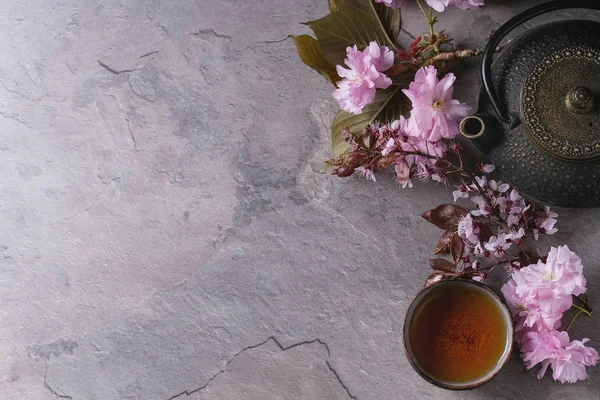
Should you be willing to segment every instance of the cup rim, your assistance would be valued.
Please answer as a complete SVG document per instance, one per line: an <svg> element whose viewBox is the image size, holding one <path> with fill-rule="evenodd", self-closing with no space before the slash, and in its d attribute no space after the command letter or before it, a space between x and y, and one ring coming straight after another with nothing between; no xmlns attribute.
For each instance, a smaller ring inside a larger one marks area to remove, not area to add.
<svg viewBox="0 0 600 400"><path fill-rule="evenodd" d="M498 374L507 364L512 354L514 342L514 326L512 322L512 315L508 307L502 298L493 290L488 286L482 283L468 279L459 278L450 280L442 280L420 290L413 298L410 303L404 316L403 335L403 347L405 355L413 369L424 379L430 383L441 388L455 391L459 391L473 389L485 385L498 375ZM508 338L508 345L503 355L503 361L496 371L480 381L466 384L451 384L439 381L425 373L419 366L407 346L408 339L407 318L410 311L414 308L416 299L424 293L441 284L454 284L459 282L462 284L471 284L479 287L487 291L506 312L509 318L510 323L510 327L507 331Z"/></svg>

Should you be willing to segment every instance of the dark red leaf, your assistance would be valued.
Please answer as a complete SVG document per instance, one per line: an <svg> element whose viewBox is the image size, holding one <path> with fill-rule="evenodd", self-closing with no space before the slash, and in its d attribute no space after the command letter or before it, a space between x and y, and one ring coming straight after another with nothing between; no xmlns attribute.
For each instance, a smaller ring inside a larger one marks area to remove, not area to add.
<svg viewBox="0 0 600 400"><path fill-rule="evenodd" d="M447 260L442 258L434 258L429 260L431 268L435 270L440 271L451 273L454 273L456 270L456 265Z"/></svg>
<svg viewBox="0 0 600 400"><path fill-rule="evenodd" d="M451 239L454 233L455 232L448 231L444 233L444 234L441 238L434 251L434 255L447 254L450 252L450 245Z"/></svg>
<svg viewBox="0 0 600 400"><path fill-rule="evenodd" d="M450 248L450 252L454 261L456 262L460 259L462 258L464 251L464 247L465 247L463 239L457 234L459 233L456 233L452 236L451 241Z"/></svg>
<svg viewBox="0 0 600 400"><path fill-rule="evenodd" d="M430 210L426 212L421 214L422 217L433 224L434 224L434 222L432 218L432 211L434 210Z"/></svg>
<svg viewBox="0 0 600 400"><path fill-rule="evenodd" d="M494 234L489 224L484 223L479 225L481 229L480 237L482 241L488 241L493 234Z"/></svg>
<svg viewBox="0 0 600 400"><path fill-rule="evenodd" d="M409 52L411 55L415 55L416 53L417 46L418 46L422 39L422 37L418 37L412 42L409 48Z"/></svg>
<svg viewBox="0 0 600 400"><path fill-rule="evenodd" d="M375 164L377 169L378 168L382 168L382 169L387 167L394 163L397 157L398 156L393 155L389 155L387 156L383 156L377 160Z"/></svg>
<svg viewBox="0 0 600 400"><path fill-rule="evenodd" d="M422 214L422 217L442 229L449 231L456 231L461 218L467 215L467 210L457 205L451 204L444 204L446 205L441 205L434 209Z"/></svg>

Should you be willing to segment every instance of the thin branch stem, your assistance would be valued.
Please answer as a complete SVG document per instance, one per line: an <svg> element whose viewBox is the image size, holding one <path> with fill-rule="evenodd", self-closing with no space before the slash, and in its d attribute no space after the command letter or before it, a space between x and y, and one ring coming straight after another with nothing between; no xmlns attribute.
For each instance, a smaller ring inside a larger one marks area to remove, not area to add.
<svg viewBox="0 0 600 400"><path fill-rule="evenodd" d="M428 23L429 23L429 19L427 14L420 2L419 0L416 0L416 2L419 7L421 11L425 17Z"/></svg>
<svg viewBox="0 0 600 400"><path fill-rule="evenodd" d="M432 19L432 10L430 6L429 11L429 16L421 4L420 0L416 0L416 2L424 16L429 26L430 32L433 36L434 32L433 26L434 22Z"/></svg>
<svg viewBox="0 0 600 400"><path fill-rule="evenodd" d="M579 301L583 304L583 308L591 312L592 310L588 303L587 298L585 295L577 295L579 296L572 295L574 299L578 300Z"/></svg>
<svg viewBox="0 0 600 400"><path fill-rule="evenodd" d="M592 315L590 311L582 307L578 306L574 304L571 306L576 309L581 313L583 313L587 315L589 317L593 316Z"/></svg>
<svg viewBox="0 0 600 400"><path fill-rule="evenodd" d="M584 310L580 309L572 316L566 328L565 329L566 332L568 332L576 318L577 317L582 313L584 312L582 311Z"/></svg>
<svg viewBox="0 0 600 400"><path fill-rule="evenodd" d="M430 31L431 35L434 35L434 29L433 27L435 23L435 21L433 17L433 10L430 6L429 8L429 18L428 22L429 22Z"/></svg>
<svg viewBox="0 0 600 400"><path fill-rule="evenodd" d="M430 33L433 37L434 33L435 35L434 28L435 21L431 20L429 20L429 25ZM431 12L431 7L430 10ZM431 13L430 14L431 16Z"/></svg>

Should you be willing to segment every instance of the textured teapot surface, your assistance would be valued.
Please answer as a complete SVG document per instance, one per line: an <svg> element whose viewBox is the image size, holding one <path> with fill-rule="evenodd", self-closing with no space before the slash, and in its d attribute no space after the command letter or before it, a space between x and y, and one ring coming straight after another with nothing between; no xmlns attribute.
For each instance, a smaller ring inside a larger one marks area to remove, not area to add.
<svg viewBox="0 0 600 400"><path fill-rule="evenodd" d="M587 207L600 206L600 108L598 102L600 90L600 23L591 21L562 21L545 25L529 31L511 43L492 64L492 78L500 99L506 106L510 119L510 126L503 124L501 131L492 134L503 136L489 153L491 161L498 166L508 180L530 197L551 204L570 207ZM495 113L485 92L480 99L479 113Z"/></svg>

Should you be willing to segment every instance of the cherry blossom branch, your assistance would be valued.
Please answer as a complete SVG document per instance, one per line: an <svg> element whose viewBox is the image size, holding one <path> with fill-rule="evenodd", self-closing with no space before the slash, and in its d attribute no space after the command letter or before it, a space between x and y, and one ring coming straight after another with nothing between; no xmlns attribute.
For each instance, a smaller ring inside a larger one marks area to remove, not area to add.
<svg viewBox="0 0 600 400"><path fill-rule="evenodd" d="M446 159L435 156L417 151L413 152L403 151L396 151L395 154L403 155L405 156L410 155L414 155L434 160L445 163L448 167L455 168L459 172L465 177L469 178L471 182L475 185L478 191L491 209L494 208L487 194L479 184L475 178L475 174L467 172L461 165L459 166L453 163ZM460 163L462 164L462 158Z"/></svg>

